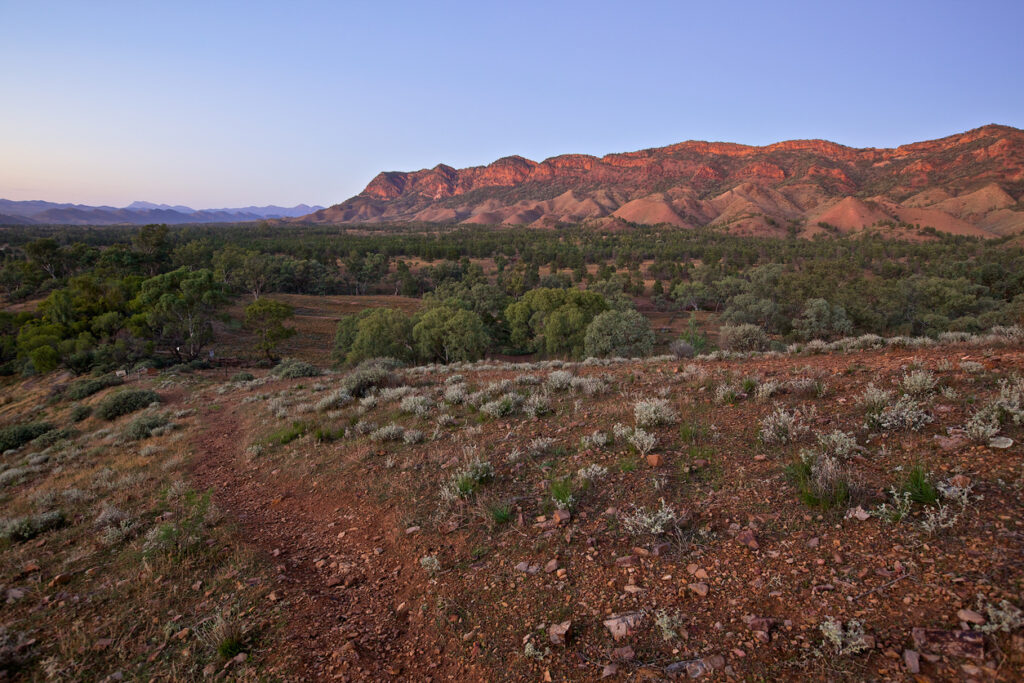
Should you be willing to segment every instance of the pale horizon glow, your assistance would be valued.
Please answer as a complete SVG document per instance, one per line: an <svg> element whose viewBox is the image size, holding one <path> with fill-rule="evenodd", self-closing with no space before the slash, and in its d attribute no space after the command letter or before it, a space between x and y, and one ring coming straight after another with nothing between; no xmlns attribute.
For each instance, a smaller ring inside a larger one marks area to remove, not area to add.
<svg viewBox="0 0 1024 683"><path fill-rule="evenodd" d="M166 3L0 0L0 198L120 206L139 200L203 209L256 205L335 204L357 193L380 171L482 165L513 153L539 161L563 153L607 154L667 145L691 139L762 145L789 139L820 138L855 147L889 147L950 135L990 123L1024 127L1023 42L1024 3L931 1L837 3L801 2L651 2L391 3L347 2L183 2Z"/></svg>

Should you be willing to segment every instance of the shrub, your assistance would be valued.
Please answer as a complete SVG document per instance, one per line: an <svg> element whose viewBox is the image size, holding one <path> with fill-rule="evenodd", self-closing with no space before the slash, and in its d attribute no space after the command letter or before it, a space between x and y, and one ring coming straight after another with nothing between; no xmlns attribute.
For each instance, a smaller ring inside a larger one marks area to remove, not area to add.
<svg viewBox="0 0 1024 683"><path fill-rule="evenodd" d="M370 434L370 439L377 442L398 441L403 440L405 433L404 427L393 423L389 424L376 430Z"/></svg>
<svg viewBox="0 0 1024 683"><path fill-rule="evenodd" d="M322 373L320 369L307 362L296 359L286 359L281 361L270 373L276 377L283 379L292 379L318 376Z"/></svg>
<svg viewBox="0 0 1024 683"><path fill-rule="evenodd" d="M657 437L640 428L636 428L628 438L629 442L644 456L653 449L657 442Z"/></svg>
<svg viewBox="0 0 1024 683"><path fill-rule="evenodd" d="M810 453L804 453L803 457L788 467L786 473L797 488L800 499L806 504L813 507L830 508L845 504L849 500L850 490L849 474L838 458Z"/></svg>
<svg viewBox="0 0 1024 683"><path fill-rule="evenodd" d="M363 397L372 389L380 387L389 382L392 375L391 370L395 367L395 363L387 359L373 359L362 362L344 377L341 382L341 388L354 397Z"/></svg>
<svg viewBox="0 0 1024 683"><path fill-rule="evenodd" d="M67 522L61 511L55 510L33 515L21 517L0 522L0 538L15 542L24 542L48 531L61 527Z"/></svg>
<svg viewBox="0 0 1024 683"><path fill-rule="evenodd" d="M764 444L786 444L797 440L807 433L808 427L802 424L798 411L791 412L782 406L776 406L775 410L760 421L759 437Z"/></svg>
<svg viewBox="0 0 1024 683"><path fill-rule="evenodd" d="M45 422L34 422L9 426L0 429L0 453L13 449L19 448L23 445L41 436L47 432L53 429L52 424Z"/></svg>
<svg viewBox="0 0 1024 683"><path fill-rule="evenodd" d="M537 418L552 412L549 398L543 394L533 394L527 398L523 405L523 411L528 417Z"/></svg>
<svg viewBox="0 0 1024 683"><path fill-rule="evenodd" d="M929 393L935 389L937 382L936 378L930 371L924 370L915 370L904 375L901 382L901 386L906 393L915 396L921 396Z"/></svg>
<svg viewBox="0 0 1024 683"><path fill-rule="evenodd" d="M96 406L96 415L103 419L113 420L119 417L139 410L160 401L159 397L153 390L135 389L120 392L107 397Z"/></svg>
<svg viewBox="0 0 1024 683"><path fill-rule="evenodd" d="M77 404L72 406L70 413L71 420L76 423L84 420L92 414L92 408L85 405Z"/></svg>
<svg viewBox="0 0 1024 683"><path fill-rule="evenodd" d="M463 384L454 384L445 388L443 397L446 402L453 405L457 405L465 402L467 395L466 386Z"/></svg>
<svg viewBox="0 0 1024 683"><path fill-rule="evenodd" d="M819 626L820 630L826 642L832 651L833 655L837 658L859 653L870 648L870 642L867 638L862 624L856 620L849 620L844 626L841 621L829 618Z"/></svg>
<svg viewBox="0 0 1024 683"><path fill-rule="evenodd" d="M731 405L735 404L739 398L740 390L735 384L729 383L724 383L716 386L714 398L717 403Z"/></svg>
<svg viewBox="0 0 1024 683"><path fill-rule="evenodd" d="M153 431L166 426L170 422L168 418L165 414L153 414L149 415L143 415L133 419L121 434L122 441L134 441L148 438L153 435Z"/></svg>
<svg viewBox="0 0 1024 683"><path fill-rule="evenodd" d="M339 408L351 402L353 398L349 392L344 389L338 389L329 394L315 404L315 410L322 412Z"/></svg>
<svg viewBox="0 0 1024 683"><path fill-rule="evenodd" d="M722 345L725 349L733 351L766 351L770 344L770 340L767 334L761 327L752 324L724 325L720 331Z"/></svg>
<svg viewBox="0 0 1024 683"><path fill-rule="evenodd" d="M573 375L570 371L557 370L550 373L547 379L547 384L548 388L554 391L563 391L568 390L571 386Z"/></svg>
<svg viewBox="0 0 1024 683"><path fill-rule="evenodd" d="M873 383L869 383L865 388L863 393L857 402L860 407L864 409L866 413L870 415L879 413L891 403L893 396L893 392L875 387Z"/></svg>
<svg viewBox="0 0 1024 683"><path fill-rule="evenodd" d="M492 464L477 457L452 475L451 479L442 487L441 495L442 499L449 502L470 497L475 493L479 485L494 480L494 470Z"/></svg>
<svg viewBox="0 0 1024 683"><path fill-rule="evenodd" d="M577 473L578 478L585 482L591 483L607 476L608 472L606 467L596 464L591 464L579 469Z"/></svg>
<svg viewBox="0 0 1024 683"><path fill-rule="evenodd" d="M403 398L400 404L400 409L402 412L409 413L422 417L428 415L434 406L434 402L427 396L414 395Z"/></svg>
<svg viewBox="0 0 1024 683"><path fill-rule="evenodd" d="M242 371L232 375L230 379L231 382L240 383L252 381L256 378L251 372Z"/></svg>
<svg viewBox="0 0 1024 683"><path fill-rule="evenodd" d="M692 358L695 354L695 350L692 344L682 339L675 339L669 345L669 352L674 355L677 359Z"/></svg>
<svg viewBox="0 0 1024 683"><path fill-rule="evenodd" d="M933 418L925 412L915 400L908 396L901 396L896 403L886 407L879 412L868 416L868 424L869 428L885 431L903 431L908 430L917 431L927 424L932 422Z"/></svg>
<svg viewBox="0 0 1024 683"><path fill-rule="evenodd" d="M817 438L818 446L821 454L842 459L847 458L857 447L856 439L853 435L839 430L835 430L827 434L819 434Z"/></svg>
<svg viewBox="0 0 1024 683"><path fill-rule="evenodd" d="M674 423L679 417L666 399L649 399L639 401L634 406L634 415L637 426L643 428L647 428Z"/></svg>
<svg viewBox="0 0 1024 683"><path fill-rule="evenodd" d="M507 417L513 414L522 406L523 402L522 397L514 393L507 393L497 399L486 403L480 406L480 412L493 418Z"/></svg>
<svg viewBox="0 0 1024 683"><path fill-rule="evenodd" d="M573 508L575 504L574 491L574 487L571 478L565 476L564 478L554 479L550 482L550 490L552 499L559 509L568 510Z"/></svg>
<svg viewBox="0 0 1024 683"><path fill-rule="evenodd" d="M584 435L581 439L581 447L584 449L589 449L593 448L598 449L602 448L607 445L610 440L608 434L599 430L597 430L588 435Z"/></svg>
<svg viewBox="0 0 1024 683"><path fill-rule="evenodd" d="M608 310L597 315L587 327L584 339L585 354L589 357L642 357L650 354L655 338L647 318L633 308L625 310Z"/></svg>
<svg viewBox="0 0 1024 683"><path fill-rule="evenodd" d="M624 529L631 535L638 535L649 534L659 536L677 526L680 518L676 511L662 499L659 508L652 510L648 510L634 506L632 512L623 515L621 519Z"/></svg>
<svg viewBox="0 0 1024 683"><path fill-rule="evenodd" d="M96 378L90 378L77 381L68 386L64 393L66 399L77 401L88 397L104 389L122 384L122 380L115 375L106 375Z"/></svg>

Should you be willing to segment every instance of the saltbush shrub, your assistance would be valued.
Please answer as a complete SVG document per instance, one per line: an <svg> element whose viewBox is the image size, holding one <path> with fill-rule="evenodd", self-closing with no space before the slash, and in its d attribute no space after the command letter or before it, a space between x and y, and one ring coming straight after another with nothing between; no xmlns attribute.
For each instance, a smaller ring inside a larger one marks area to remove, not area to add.
<svg viewBox="0 0 1024 683"><path fill-rule="evenodd" d="M13 425L0 429L0 453L12 449L18 448L52 430L53 426L49 423L45 422L33 422Z"/></svg>
<svg viewBox="0 0 1024 683"><path fill-rule="evenodd" d="M153 390L134 389L120 392L107 397L96 406L96 415L103 419L113 420L121 416L126 415L146 407L155 402L159 402L160 398Z"/></svg>
<svg viewBox="0 0 1024 683"><path fill-rule="evenodd" d="M721 340L723 348L732 351L763 351L769 348L770 340L767 334L761 327L752 324L724 325L720 330Z"/></svg>

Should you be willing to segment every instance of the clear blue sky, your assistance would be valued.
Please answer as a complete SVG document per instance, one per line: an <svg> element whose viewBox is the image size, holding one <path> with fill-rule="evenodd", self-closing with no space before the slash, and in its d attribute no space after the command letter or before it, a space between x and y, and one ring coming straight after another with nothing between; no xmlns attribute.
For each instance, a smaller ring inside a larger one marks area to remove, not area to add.
<svg viewBox="0 0 1024 683"><path fill-rule="evenodd" d="M336 203L358 192L379 171L482 164L515 153L538 160L566 152L602 154L701 139L763 144L791 138L824 138L855 146L889 146L946 135L992 122L1024 127L1024 1L959 1L867 2L596 2L443 2L193 2L0 0L0 197L123 205L135 199L209 207L257 204Z"/></svg>

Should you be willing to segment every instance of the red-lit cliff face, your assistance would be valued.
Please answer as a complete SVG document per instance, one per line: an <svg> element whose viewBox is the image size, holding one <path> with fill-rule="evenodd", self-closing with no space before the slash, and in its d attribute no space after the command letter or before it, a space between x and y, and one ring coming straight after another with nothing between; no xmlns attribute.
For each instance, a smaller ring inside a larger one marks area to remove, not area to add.
<svg viewBox="0 0 1024 683"><path fill-rule="evenodd" d="M1024 232L1024 130L992 125L940 139L904 145L893 149L857 149L822 140L792 140L761 147L729 143L690 141L665 147L597 157L570 153L536 162L517 156L505 157L485 166L457 169L442 164L421 171L380 173L357 197L297 220L322 223L353 223L419 221L449 223L522 224L544 227L565 223L605 224L610 223L668 224L683 227L710 225L737 232L811 235L824 229L854 231L892 223L908 223L955 233L988 236Z"/></svg>

